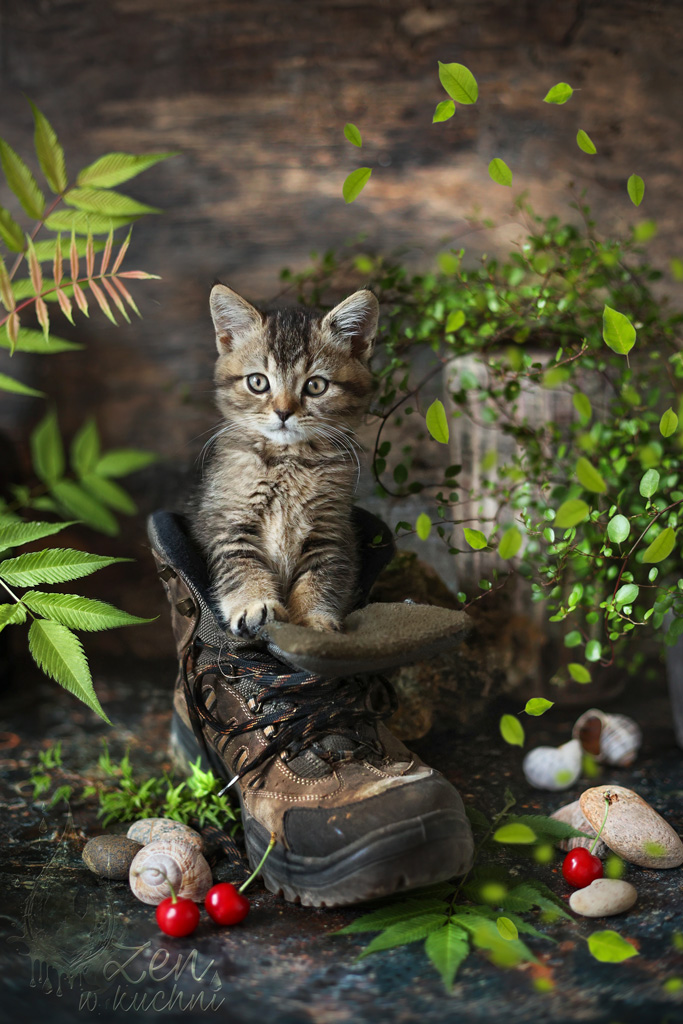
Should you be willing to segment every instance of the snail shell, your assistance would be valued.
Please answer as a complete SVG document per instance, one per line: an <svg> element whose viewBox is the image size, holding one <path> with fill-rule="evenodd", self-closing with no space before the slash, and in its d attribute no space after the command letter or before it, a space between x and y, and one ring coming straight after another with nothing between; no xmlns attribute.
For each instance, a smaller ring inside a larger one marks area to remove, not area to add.
<svg viewBox="0 0 683 1024"><path fill-rule="evenodd" d="M186 897L199 903L203 902L212 882L211 870L203 855L199 852L195 844L176 838L164 837L149 843L138 852L130 866L129 879L130 886L136 898L148 904L156 905L171 895L171 885L177 896Z"/></svg>
<svg viewBox="0 0 683 1024"><path fill-rule="evenodd" d="M535 788L554 791L567 789L575 783L581 773L582 755L581 743L576 738L558 747L539 747L531 751L525 756L522 767L527 781Z"/></svg>
<svg viewBox="0 0 683 1024"><path fill-rule="evenodd" d="M587 833L591 838L576 837L558 841L556 845L561 849L568 851L580 846L589 849L593 844L596 835L596 831L581 810L580 801L578 800L561 807L551 815L551 818L567 824L580 831ZM602 859L608 855L608 849L605 843L600 838L593 849L594 855Z"/></svg>
<svg viewBox="0 0 683 1024"><path fill-rule="evenodd" d="M620 767L627 767L633 763L642 742L642 731L634 720L621 714L608 714L594 708L585 712L576 722L572 731L573 737L579 740L584 750L595 758L598 762Z"/></svg>

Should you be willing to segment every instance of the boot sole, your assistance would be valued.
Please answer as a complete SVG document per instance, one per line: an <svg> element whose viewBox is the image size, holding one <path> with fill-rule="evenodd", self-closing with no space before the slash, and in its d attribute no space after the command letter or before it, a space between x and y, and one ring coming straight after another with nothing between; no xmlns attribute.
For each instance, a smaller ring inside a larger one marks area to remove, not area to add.
<svg viewBox="0 0 683 1024"><path fill-rule="evenodd" d="M463 808L462 813L454 810L437 810L375 830L338 851L323 857L307 857L294 854L278 842L271 852L261 873L266 889L288 901L314 907L334 907L362 902L422 887L464 874L471 866L473 851L472 834ZM202 754L192 732L175 713L171 730L171 755L177 768L189 773L189 764ZM253 870L268 847L270 836L266 829L242 808L247 856ZM202 767L223 774L224 770L216 756L216 763L210 764L202 755Z"/></svg>

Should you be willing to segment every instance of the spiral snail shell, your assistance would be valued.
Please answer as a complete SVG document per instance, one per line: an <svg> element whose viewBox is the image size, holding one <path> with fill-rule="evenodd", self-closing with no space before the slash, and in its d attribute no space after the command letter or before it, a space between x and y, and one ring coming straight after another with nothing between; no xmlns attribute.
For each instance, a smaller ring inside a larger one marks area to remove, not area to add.
<svg viewBox="0 0 683 1024"><path fill-rule="evenodd" d="M576 722L572 731L573 737L579 740L584 750L595 758L598 762L619 767L628 767L633 763L642 742L642 731L635 721L625 715L605 713L598 709L592 708L584 713Z"/></svg>
<svg viewBox="0 0 683 1024"><path fill-rule="evenodd" d="M578 830L586 833L590 838L575 837L558 841L556 844L560 849L568 851L578 847L591 849L594 845L593 854L603 860L608 854L608 848L601 838L594 844L594 840L597 832L585 816L580 806L580 801L576 800L570 804L558 808L550 817L558 821L569 825Z"/></svg>
<svg viewBox="0 0 683 1024"><path fill-rule="evenodd" d="M527 781L535 788L554 791L570 788L580 775L582 760L581 745L577 739L573 739L557 748L541 746L529 752L524 759L522 767Z"/></svg>
<svg viewBox="0 0 683 1024"><path fill-rule="evenodd" d="M184 897L202 903L213 882L209 865L194 843L175 838L165 837L148 843L137 853L130 867L129 878L130 887L136 897L147 904L156 905L171 895L171 886L176 896Z"/></svg>
<svg viewBox="0 0 683 1024"><path fill-rule="evenodd" d="M162 838L176 838L180 840L190 842L197 846L198 851L203 853L203 841L198 832L188 826L169 818L148 818L135 821L129 828L127 834L128 838L144 845Z"/></svg>

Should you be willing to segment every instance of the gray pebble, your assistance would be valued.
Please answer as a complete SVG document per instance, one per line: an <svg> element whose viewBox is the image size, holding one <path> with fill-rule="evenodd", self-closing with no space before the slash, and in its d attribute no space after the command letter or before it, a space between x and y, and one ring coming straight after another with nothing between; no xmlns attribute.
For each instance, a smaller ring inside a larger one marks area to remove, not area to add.
<svg viewBox="0 0 683 1024"><path fill-rule="evenodd" d="M121 835L102 835L89 840L84 849L82 855L84 863L94 873L109 879L127 879L132 861L143 845Z"/></svg>

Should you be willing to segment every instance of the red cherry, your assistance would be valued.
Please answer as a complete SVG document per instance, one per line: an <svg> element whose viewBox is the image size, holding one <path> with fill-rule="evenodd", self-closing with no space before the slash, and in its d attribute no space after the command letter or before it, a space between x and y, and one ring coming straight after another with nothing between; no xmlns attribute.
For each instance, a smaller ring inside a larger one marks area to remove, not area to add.
<svg viewBox="0 0 683 1024"><path fill-rule="evenodd" d="M177 897L174 902L173 897L168 897L156 906L156 918L159 928L166 934L173 937L182 937L191 934L196 928L200 919L200 910L196 903L187 898Z"/></svg>
<svg viewBox="0 0 683 1024"><path fill-rule="evenodd" d="M595 880L603 877L603 865L601 860L583 847L577 847L569 852L562 863L562 873L566 881L576 888L583 888L589 885Z"/></svg>
<svg viewBox="0 0 683 1024"><path fill-rule="evenodd" d="M249 900L230 883L225 882L214 885L208 892L205 899L205 907L210 917L219 925L233 925L239 923L247 916L250 906Z"/></svg>

